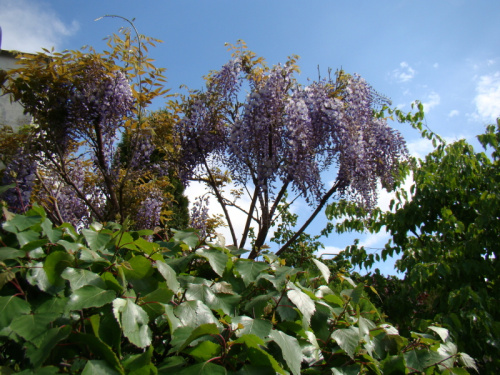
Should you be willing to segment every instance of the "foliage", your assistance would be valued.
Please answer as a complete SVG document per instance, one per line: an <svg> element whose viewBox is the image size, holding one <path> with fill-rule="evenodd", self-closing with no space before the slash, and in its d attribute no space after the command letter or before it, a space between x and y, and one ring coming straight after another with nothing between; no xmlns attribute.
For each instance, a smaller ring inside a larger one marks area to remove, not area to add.
<svg viewBox="0 0 500 375"><path fill-rule="evenodd" d="M14 186L2 196L12 211L23 212L35 201L44 206L53 222L61 224L67 221L78 227L88 226L94 220L123 222L128 218L134 221L136 228L151 228L168 221L175 201L179 201L178 188L172 186L173 173L165 158L174 151L172 133L169 129L177 119L175 104L168 113L146 114L146 108L154 98L165 95L163 70L154 67L146 54L148 45L154 46L157 40L139 35L134 40L126 29L122 36L114 35L108 41L109 50L99 54L91 48L57 53L46 50L42 53L20 56L20 68L9 71L4 91L21 103L35 122L22 135L23 142L15 142L21 135L2 135L2 145L10 146L2 152L2 160L6 166L3 176L3 185ZM121 135L125 139L120 146L117 141Z"/></svg>
<svg viewBox="0 0 500 375"><path fill-rule="evenodd" d="M398 308L401 312L398 317L391 315L402 328L414 327L419 320L437 321L450 330L456 338L458 347L477 359L483 371L494 373L500 369L499 355L500 341L500 314L498 309L500 273L498 245L500 202L498 191L500 186L499 161L500 118L495 126L488 126L485 133L477 136L485 152L475 152L472 146L462 139L448 145L431 134L436 149L422 160L414 160L410 168L414 183L410 192L398 191L392 204L393 210L388 212L375 212L370 216L346 206L329 207L329 213L332 218L344 215L348 218L337 226L338 230L365 229L376 233L384 227L391 236L391 240L379 254L367 254L365 249L354 246L347 249L345 256L354 264L368 267L375 261L396 255L400 257L396 264L398 270L405 273L405 279L401 282L379 280L378 284L391 290L392 296L385 301L383 309L389 313Z"/></svg>
<svg viewBox="0 0 500 375"><path fill-rule="evenodd" d="M233 50L232 59L218 71L214 71L206 77L206 91L193 91L183 102L183 117L176 127L179 134L182 160L179 165L184 180L205 181L221 206L231 233L233 243L243 247L252 231L256 233L250 258L255 258L263 248L269 232L279 213L278 206L286 192L304 198L314 208L309 220L278 250L278 254L287 251L333 195L348 197L368 208L375 205L377 181L381 181L384 185L391 185L400 159L406 153L405 144L399 133L389 127L385 118L373 115L373 108L387 101L379 95L360 77L339 71L334 78L320 80L305 86L300 86L293 75L298 71L297 56L290 57L286 63L269 68L262 59L247 49L242 41L236 46L229 47ZM228 207L235 207L246 214L247 219L239 243L228 211ZM333 186L326 186L322 179L327 171L331 173L337 172ZM237 188L232 198L223 195L223 189L231 181ZM251 202L249 208L240 206L238 201L243 195ZM249 92L243 99L243 91Z"/></svg>
<svg viewBox="0 0 500 375"><path fill-rule="evenodd" d="M468 355L458 352L446 329L431 325L425 333L413 333L411 338L402 337L394 327L385 322L364 293L365 284L355 284L344 274L331 275L328 267L315 259L312 267L303 269L284 266L278 257L269 255L261 262L240 258L244 250L200 242L195 231L178 232L168 241L150 242L144 239L151 231L129 231L117 224L100 225L96 223L78 233L69 223L54 226L42 208L35 206L23 216L6 212L2 235L0 286L0 360L2 373L41 374L68 373L95 374L251 374L255 373L334 374L444 373L467 374L466 368L474 368L474 362Z"/></svg>

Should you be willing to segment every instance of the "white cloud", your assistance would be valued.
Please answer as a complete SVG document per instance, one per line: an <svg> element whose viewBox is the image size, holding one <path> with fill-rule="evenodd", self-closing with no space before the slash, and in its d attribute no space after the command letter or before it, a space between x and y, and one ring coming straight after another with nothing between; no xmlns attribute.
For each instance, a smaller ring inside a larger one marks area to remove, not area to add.
<svg viewBox="0 0 500 375"><path fill-rule="evenodd" d="M73 35L79 28L78 22L74 21L70 24L64 23L55 12L51 10L49 4L30 0L2 0L0 15L0 25L2 28L2 39L1 48L7 50L16 50L24 52L37 52L44 48L49 49L53 47L57 50L64 38Z"/></svg>
<svg viewBox="0 0 500 375"><path fill-rule="evenodd" d="M448 115L449 118L450 116L450 118L458 116L461 113L457 110L451 110Z"/></svg>
<svg viewBox="0 0 500 375"><path fill-rule="evenodd" d="M422 103L424 107L424 111L427 113L433 108L440 104L440 95L433 91L428 95L427 94L427 99L422 102Z"/></svg>
<svg viewBox="0 0 500 375"><path fill-rule="evenodd" d="M392 71L392 75L391 73L392 78L399 82L407 82L411 80L415 76L416 72L407 62L400 62L400 67Z"/></svg>
<svg viewBox="0 0 500 375"><path fill-rule="evenodd" d="M323 257L325 259L329 259L333 257L346 249L342 248L341 248L333 246L324 246L326 247L322 250L318 251L315 255L319 257Z"/></svg>
<svg viewBox="0 0 500 375"><path fill-rule="evenodd" d="M496 72L496 73L479 77L476 89L477 94L474 100L476 107L477 116L486 121L494 121L500 114L500 72Z"/></svg>

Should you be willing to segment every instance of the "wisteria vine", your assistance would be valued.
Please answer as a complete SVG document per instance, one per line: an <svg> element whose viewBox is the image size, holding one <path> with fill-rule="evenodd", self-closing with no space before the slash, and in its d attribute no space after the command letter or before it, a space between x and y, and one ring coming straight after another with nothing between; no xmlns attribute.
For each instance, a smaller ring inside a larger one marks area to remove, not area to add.
<svg viewBox="0 0 500 375"><path fill-rule="evenodd" d="M321 80L305 86L299 85L294 77L296 67L293 58L285 64L262 69L247 51L241 51L219 71L209 76L206 91L193 93L185 107L185 115L177 128L182 137L185 172L188 178L204 179L194 172L201 170L210 177L212 170L228 170L234 183L248 190L252 203L247 213L249 218L239 246L244 246L251 219L258 225L259 231L251 257L255 257L264 242L275 218L277 204L288 189L305 198L313 208L321 208L331 196L350 198L369 210L376 206L378 181L387 186L391 185L399 162L407 153L403 137L388 125L385 119L374 116L374 107L384 101L361 76L338 72L336 80ZM226 206L228 201L220 198L220 190L216 180L205 177L221 204ZM241 87L249 91L245 99L241 102ZM325 184L324 178L335 181L332 188Z"/></svg>

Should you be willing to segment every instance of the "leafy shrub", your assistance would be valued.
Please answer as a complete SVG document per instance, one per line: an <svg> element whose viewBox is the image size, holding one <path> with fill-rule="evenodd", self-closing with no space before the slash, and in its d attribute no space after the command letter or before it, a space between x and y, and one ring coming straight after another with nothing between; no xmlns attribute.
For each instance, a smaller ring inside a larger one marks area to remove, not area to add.
<svg viewBox="0 0 500 375"><path fill-rule="evenodd" d="M130 231L117 224L95 224L79 233L68 223L55 228L42 208L36 206L23 216L5 212L0 252L0 369L2 373L42 374L65 373L100 374L288 374L324 374L467 373L466 367L475 368L474 362L468 355L458 352L446 329L432 325L425 333L412 333L410 338L402 337L383 317L365 295L365 284L356 284L345 274L332 275L328 267L316 260L306 269L288 267L275 254L264 255L263 262L241 258L245 250L200 242L196 231L178 231L170 238L151 243L143 237L153 235L152 231Z"/></svg>

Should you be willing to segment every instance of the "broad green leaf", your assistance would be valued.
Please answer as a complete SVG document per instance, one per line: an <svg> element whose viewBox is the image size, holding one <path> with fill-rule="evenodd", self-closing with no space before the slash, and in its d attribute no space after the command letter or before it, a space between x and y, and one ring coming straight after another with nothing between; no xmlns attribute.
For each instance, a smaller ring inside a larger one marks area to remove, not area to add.
<svg viewBox="0 0 500 375"><path fill-rule="evenodd" d="M27 369L23 371L17 373L15 374L22 375L52 375L59 374L59 368L54 366L44 366L44 367L36 369L36 370Z"/></svg>
<svg viewBox="0 0 500 375"><path fill-rule="evenodd" d="M64 279L60 276L66 267L72 266L74 259L74 257L66 252L62 251L56 251L49 254L46 258L43 264L43 268L47 276L49 283L57 287L64 286Z"/></svg>
<svg viewBox="0 0 500 375"><path fill-rule="evenodd" d="M142 308L147 312L151 321L161 315L165 314L165 304L168 304L171 300L174 294L170 289L168 289L165 283L160 283L157 289L150 293L140 299Z"/></svg>
<svg viewBox="0 0 500 375"><path fill-rule="evenodd" d="M86 363L85 367L82 372L82 375L120 375L120 373L113 369L113 367L109 365L106 361L100 360L90 360Z"/></svg>
<svg viewBox="0 0 500 375"><path fill-rule="evenodd" d="M0 261L8 259L12 259L21 258L25 256L26 256L26 252L24 251L13 248L7 247L1 247L0 250Z"/></svg>
<svg viewBox="0 0 500 375"><path fill-rule="evenodd" d="M268 336L272 328L272 324L269 320L255 319L245 316L237 316L232 319L232 329L236 331L236 336L240 337L244 335L255 335L262 339Z"/></svg>
<svg viewBox="0 0 500 375"><path fill-rule="evenodd" d="M312 316L316 310L314 302L311 298L292 283L288 284L291 289L287 291L287 295L290 300L297 308L302 314L307 325L310 325L310 321Z"/></svg>
<svg viewBox="0 0 500 375"><path fill-rule="evenodd" d="M259 347L251 347L247 349L246 353L250 363L253 365L274 370L275 373L283 374L284 375L288 374L280 365L276 360L276 359L263 349Z"/></svg>
<svg viewBox="0 0 500 375"><path fill-rule="evenodd" d="M15 233L23 231L30 227L40 223L43 217L38 216L15 215L12 219L8 221L3 224L3 229L12 233Z"/></svg>
<svg viewBox="0 0 500 375"><path fill-rule="evenodd" d="M476 362L472 357L465 353L458 353L458 358L460 363L465 367L474 369L477 373L479 373L478 366L477 368Z"/></svg>
<svg viewBox="0 0 500 375"><path fill-rule="evenodd" d="M71 310L81 310L87 308L96 307L100 307L112 302L116 296L116 292L109 290L105 290L93 285L86 285L72 292L71 296L67 307Z"/></svg>
<svg viewBox="0 0 500 375"><path fill-rule="evenodd" d="M169 325L170 331L173 332L178 328L183 326L183 325L179 319L175 316L172 305L163 305L165 310L165 314Z"/></svg>
<svg viewBox="0 0 500 375"><path fill-rule="evenodd" d="M5 285L16 277L15 273L10 270L12 269L7 269L4 271L0 272L0 288L1 290L4 286Z"/></svg>
<svg viewBox="0 0 500 375"><path fill-rule="evenodd" d="M137 305L130 299L117 298L113 302L113 313L116 319L119 323L122 329L124 334L129 340L133 344L141 348L145 348L151 344L152 337L152 333L148 325L149 318L146 312L141 307Z"/></svg>
<svg viewBox="0 0 500 375"><path fill-rule="evenodd" d="M246 286L256 281L260 274L269 268L269 264L262 262L257 262L252 260L242 259L238 259L235 263L235 270L239 273L243 280Z"/></svg>
<svg viewBox="0 0 500 375"><path fill-rule="evenodd" d="M224 367L214 364L210 362L204 362L198 364L187 367L178 372L177 375L226 375L227 373Z"/></svg>
<svg viewBox="0 0 500 375"><path fill-rule="evenodd" d="M229 258L226 254L220 251L213 249L196 249L196 254L203 257L208 260L212 268L219 276L223 276L223 274L227 264Z"/></svg>
<svg viewBox="0 0 500 375"><path fill-rule="evenodd" d="M328 267L323 263L318 260L313 258L312 260L317 267L320 271L322 275L326 282L327 283L328 283L331 275L331 273Z"/></svg>
<svg viewBox="0 0 500 375"><path fill-rule="evenodd" d="M354 360L354 354L359 342L359 328L351 326L349 328L343 329L338 329L333 332L331 336L337 343L340 347L343 350Z"/></svg>
<svg viewBox="0 0 500 375"><path fill-rule="evenodd" d="M151 361L154 351L153 346L149 346L147 350L143 353L129 356L130 357L123 359L122 363L128 375L140 375L157 374L156 369Z"/></svg>
<svg viewBox="0 0 500 375"><path fill-rule="evenodd" d="M62 327L52 328L46 331L43 335L38 337L35 345L27 345L26 355L29 360L35 368L40 367L50 355L52 351L56 346L60 342L64 340L68 337L71 332L72 328L70 325L67 325Z"/></svg>
<svg viewBox="0 0 500 375"><path fill-rule="evenodd" d="M232 314L240 299L240 296L236 295L219 294L215 294L211 288L206 285L202 284L189 284L187 289L185 295L186 300L198 300L204 302L207 306L213 310L222 310L226 314Z"/></svg>
<svg viewBox="0 0 500 375"><path fill-rule="evenodd" d="M221 351L221 346L213 342L209 341L202 341L194 347L188 349L184 351L194 358L198 362L202 362L207 361L211 359L220 355Z"/></svg>
<svg viewBox="0 0 500 375"><path fill-rule="evenodd" d="M159 261L158 260L155 264L158 270L163 277L166 281L168 287L176 294L180 287L180 285L177 279L177 275L175 271L167 264L163 262Z"/></svg>
<svg viewBox="0 0 500 375"><path fill-rule="evenodd" d="M43 231L51 243L55 243L60 239L62 235L62 231L59 229L54 229L53 227L53 223L47 218L45 218L41 225Z"/></svg>
<svg viewBox="0 0 500 375"><path fill-rule="evenodd" d="M189 326L194 328L207 323L213 323L219 326L220 324L217 318L213 314L211 310L201 301L186 301L175 307L174 312L180 321L183 326Z"/></svg>
<svg viewBox="0 0 500 375"><path fill-rule="evenodd" d="M70 253L77 253L80 249L84 247L81 243L67 242L69 241L63 240L59 240L57 243L61 245ZM97 253L96 252L95 258L99 258L101 257L97 255Z"/></svg>
<svg viewBox="0 0 500 375"><path fill-rule="evenodd" d="M331 371L333 375L359 375L361 370L360 365L356 364L353 365L340 367L341 368L331 368Z"/></svg>
<svg viewBox="0 0 500 375"><path fill-rule="evenodd" d="M105 249L106 245L111 241L112 237L109 233L97 232L93 230L89 229L82 229L82 233L85 238L90 249L94 251L97 251Z"/></svg>
<svg viewBox="0 0 500 375"><path fill-rule="evenodd" d="M92 285L104 289L106 288L106 284L99 275L95 273L88 270L68 267L61 273L61 277L69 281L72 290L75 290L87 285Z"/></svg>
<svg viewBox="0 0 500 375"><path fill-rule="evenodd" d="M446 328L434 326L430 326L427 328L437 333L443 342L446 342L449 337L449 332Z"/></svg>
<svg viewBox="0 0 500 375"><path fill-rule="evenodd" d="M19 316L13 319L12 323L10 325L11 330L28 341L32 341L34 339L38 336L46 332L50 324L61 315L57 313L48 313L28 314Z"/></svg>
<svg viewBox="0 0 500 375"><path fill-rule="evenodd" d="M214 323L209 323L207 324L203 324L194 329L189 336L180 346L177 351L181 351L185 348L193 341L199 338L200 337L207 335L218 335L219 331L217 327Z"/></svg>
<svg viewBox="0 0 500 375"><path fill-rule="evenodd" d="M27 230L29 231L25 231L17 233L16 236L21 247L23 247L29 244L30 243L38 240L40 235L39 233L31 230Z"/></svg>
<svg viewBox="0 0 500 375"><path fill-rule="evenodd" d="M302 359L302 352L299 344L296 338L288 335L278 330L273 329L270 334L269 338L278 344L282 352L283 357L285 360L292 373L296 375L300 374L300 371Z"/></svg>
<svg viewBox="0 0 500 375"><path fill-rule="evenodd" d="M189 249L193 249L197 247L200 241L199 237L195 231L181 231L173 230L174 233L173 238L176 241L185 243L189 248Z"/></svg>
<svg viewBox="0 0 500 375"><path fill-rule="evenodd" d="M265 346L265 343L263 339L253 334L244 334L236 340L235 339L234 343L245 344L248 348L255 347L253 348L258 348L261 346Z"/></svg>
<svg viewBox="0 0 500 375"><path fill-rule="evenodd" d="M87 346L90 350L101 358L105 359L105 362L98 361L99 364L105 363L104 369L108 369L113 372L109 373L124 374L124 370L122 365L117 355L113 352L112 348L105 343L99 338L93 335L89 334L77 333L73 333L70 337L71 341L80 345Z"/></svg>
<svg viewBox="0 0 500 375"><path fill-rule="evenodd" d="M124 271L127 280L132 279L139 280L144 279L151 276L153 272L152 264L150 260L141 255L129 258L128 263L131 269L125 268Z"/></svg>
<svg viewBox="0 0 500 375"><path fill-rule="evenodd" d="M178 371L183 367L186 362L186 361L183 357L177 356L170 356L165 359L166 360L159 365L158 366L158 373L161 374L177 374Z"/></svg>
<svg viewBox="0 0 500 375"><path fill-rule="evenodd" d="M406 367L405 358L402 354L398 355L389 356L380 362L380 368L384 374L402 374L406 373ZM417 368L411 368L418 371Z"/></svg>
<svg viewBox="0 0 500 375"><path fill-rule="evenodd" d="M21 298L13 296L2 296L0 299L0 334L4 333L4 329L11 325L12 320L20 315L27 314L31 313L31 308L28 302Z"/></svg>

